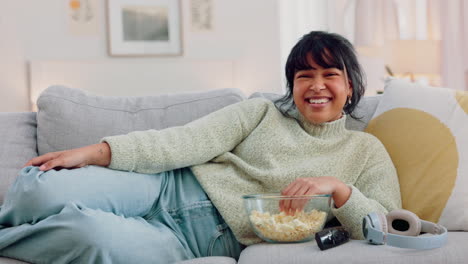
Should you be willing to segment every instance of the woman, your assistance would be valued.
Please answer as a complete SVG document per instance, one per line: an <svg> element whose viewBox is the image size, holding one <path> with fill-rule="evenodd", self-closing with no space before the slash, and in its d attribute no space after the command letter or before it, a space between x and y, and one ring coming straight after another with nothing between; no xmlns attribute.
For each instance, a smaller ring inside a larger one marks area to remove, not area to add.
<svg viewBox="0 0 468 264"><path fill-rule="evenodd" d="M127 135L104 138L101 143L77 149L46 154L29 161L10 190L0 214L0 255L41 263L57 262L148 263L168 263L191 258L213 255L238 257L242 248L261 241L251 230L242 206L241 196L245 194L281 191L284 195L319 194L331 194L335 203L331 212L351 233L353 238L362 239L361 226L363 217L371 212L385 212L401 207L399 187L395 169L383 145L370 134L345 130L346 115L351 115L364 92L362 73L351 44L339 35L322 32L311 32L303 37L292 50L286 65L286 74L289 92L275 103L262 99L251 99L229 106L184 126L157 131L133 132ZM296 209L290 204L280 204L285 212ZM72 170L52 170L58 168L83 168Z"/></svg>

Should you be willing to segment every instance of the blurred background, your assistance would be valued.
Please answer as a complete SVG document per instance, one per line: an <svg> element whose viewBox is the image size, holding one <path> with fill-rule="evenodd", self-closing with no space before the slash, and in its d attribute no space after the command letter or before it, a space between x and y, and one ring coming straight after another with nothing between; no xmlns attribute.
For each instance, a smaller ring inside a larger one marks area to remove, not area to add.
<svg viewBox="0 0 468 264"><path fill-rule="evenodd" d="M342 34L354 44L368 79L367 96L383 92L383 81L388 75L430 85L467 90L467 55L465 50L468 33L468 0L238 0L234 1L218 0L24 0L11 1L2 0L0 4L0 77L0 112L31 111L41 91L51 85L59 84L82 89L98 95L126 96L153 95L224 88L239 88L247 95L257 91L283 93L285 88L283 68L288 52L301 36L312 30L323 30Z"/></svg>

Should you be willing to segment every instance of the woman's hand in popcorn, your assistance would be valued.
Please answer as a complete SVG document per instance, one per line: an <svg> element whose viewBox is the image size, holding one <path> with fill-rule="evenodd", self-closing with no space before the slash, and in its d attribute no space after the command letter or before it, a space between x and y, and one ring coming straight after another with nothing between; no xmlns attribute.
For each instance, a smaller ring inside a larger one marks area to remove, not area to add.
<svg viewBox="0 0 468 264"><path fill-rule="evenodd" d="M28 161L24 166L40 166L39 169L45 171L55 168L78 168L90 165L109 166L111 159L111 153L109 145L106 143L100 143L80 148L62 151L49 153L39 156Z"/></svg>
<svg viewBox="0 0 468 264"><path fill-rule="evenodd" d="M338 208L345 204L351 195L351 188L337 178L329 176L324 176L320 177L314 177L298 178L282 190L281 194L289 196L296 195L316 195L331 194L336 208ZM302 210L309 199L298 199L296 200L284 200L280 201L280 210L290 214L296 211Z"/></svg>

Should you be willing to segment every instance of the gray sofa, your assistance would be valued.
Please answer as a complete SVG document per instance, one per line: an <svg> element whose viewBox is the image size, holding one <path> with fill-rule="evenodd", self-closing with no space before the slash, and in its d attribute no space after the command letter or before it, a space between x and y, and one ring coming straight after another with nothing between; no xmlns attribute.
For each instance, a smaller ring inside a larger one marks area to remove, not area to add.
<svg viewBox="0 0 468 264"><path fill-rule="evenodd" d="M0 200L1 204L8 187L14 180L23 164L31 158L48 152L74 148L95 143L105 136L122 134L137 130L158 129L184 124L230 104L248 99L238 89L224 89L204 92L141 97L110 97L94 96L81 90L55 86L44 91L38 100L38 112L10 113L0 113ZM269 244L265 243L253 245L244 249L238 261L225 257L208 257L181 262L188 264L202 263L206 264L211 263L221 264L226 263L255 264L268 263L468 263L468 232L449 232L448 242L444 247L432 250L421 250L403 249L386 246L376 246L368 244L364 241L353 240L341 246L324 251L320 251L315 242L296 244ZM347 128L357 130L364 130L378 104L379 97L364 97L357 110L357 115L364 117L360 120L347 119ZM256 93L250 97L265 97L271 99L279 95ZM20 261L0 257L0 263L25 263Z"/></svg>

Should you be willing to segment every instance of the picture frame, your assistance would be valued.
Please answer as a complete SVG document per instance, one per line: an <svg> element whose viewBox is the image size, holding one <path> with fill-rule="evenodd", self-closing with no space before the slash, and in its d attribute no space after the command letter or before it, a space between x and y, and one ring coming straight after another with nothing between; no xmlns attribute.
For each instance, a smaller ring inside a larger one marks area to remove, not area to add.
<svg viewBox="0 0 468 264"><path fill-rule="evenodd" d="M173 56L182 55L181 18L180 0L107 0L108 41L108 52L110 56Z"/></svg>

